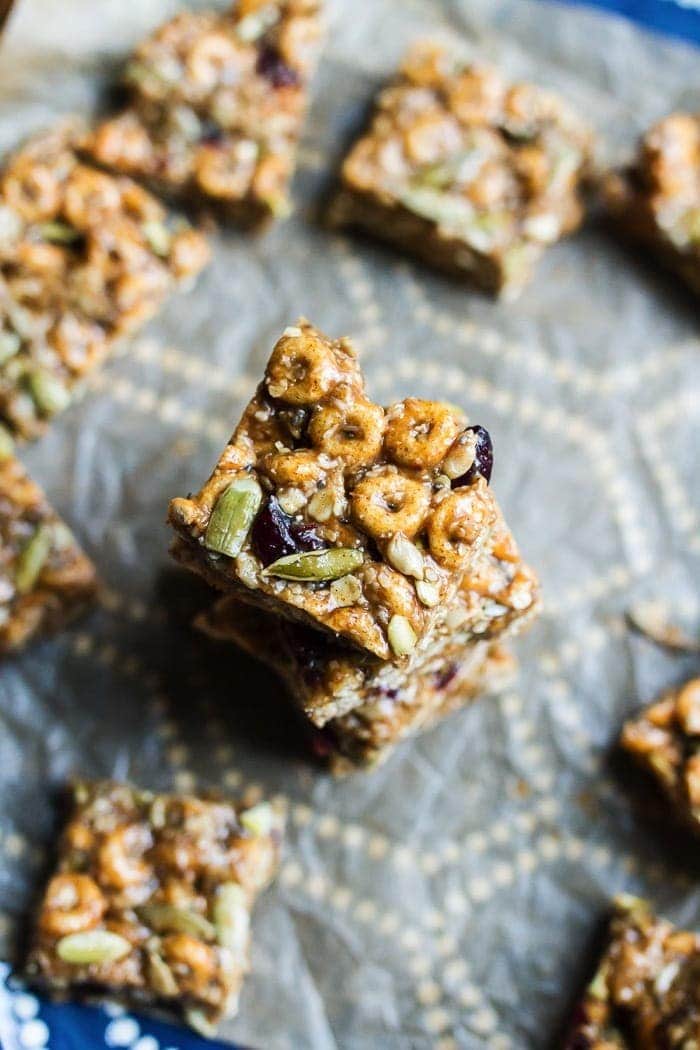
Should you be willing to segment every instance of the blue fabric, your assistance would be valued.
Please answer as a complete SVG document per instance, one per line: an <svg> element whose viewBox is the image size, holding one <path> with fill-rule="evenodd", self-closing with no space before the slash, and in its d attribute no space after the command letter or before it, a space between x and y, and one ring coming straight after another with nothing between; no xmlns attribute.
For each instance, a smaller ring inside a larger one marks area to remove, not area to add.
<svg viewBox="0 0 700 1050"><path fill-rule="evenodd" d="M115 1005L98 1008L69 1004L54 1004L38 997L10 975L10 967L0 962L0 1050L118 1050L232 1050L233 1044L207 1040L182 1027L136 1016Z"/></svg>
<svg viewBox="0 0 700 1050"><path fill-rule="evenodd" d="M655 31L700 45L700 0L559 0L563 2L580 6L598 7L616 13Z"/></svg>

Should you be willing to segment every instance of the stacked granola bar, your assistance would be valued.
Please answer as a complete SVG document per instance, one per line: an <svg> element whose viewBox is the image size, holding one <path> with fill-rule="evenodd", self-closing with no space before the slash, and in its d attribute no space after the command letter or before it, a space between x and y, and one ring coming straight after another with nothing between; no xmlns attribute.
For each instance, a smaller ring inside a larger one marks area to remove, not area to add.
<svg viewBox="0 0 700 1050"><path fill-rule="evenodd" d="M489 433L446 403L409 398L384 408L369 400L354 350L347 340L331 340L304 320L286 329L274 348L263 379L209 480L195 497L171 501L170 521L177 533L174 556L225 594L199 623L208 633L237 643L276 669L310 722L323 731L336 765L368 765L383 758L397 741L503 679L512 664L496 641L522 627L539 607L538 581L522 560L489 487L493 453Z"/></svg>

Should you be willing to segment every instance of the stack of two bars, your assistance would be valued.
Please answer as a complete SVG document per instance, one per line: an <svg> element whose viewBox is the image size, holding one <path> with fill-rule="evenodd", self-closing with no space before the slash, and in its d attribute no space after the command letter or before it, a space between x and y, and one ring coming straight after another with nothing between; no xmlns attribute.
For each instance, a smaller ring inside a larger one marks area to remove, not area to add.
<svg viewBox="0 0 700 1050"><path fill-rule="evenodd" d="M493 449L486 429L472 425L452 404L408 398L385 409L369 400L355 354L347 340L330 340L304 320L286 329L274 348L263 379L209 480L195 498L172 500L169 519L177 533L174 556L224 593L198 623L210 635L234 642L275 669L320 735L335 772L376 763L401 739L508 679L515 664L499 641L527 623L539 606L538 581L521 559L489 487Z"/></svg>

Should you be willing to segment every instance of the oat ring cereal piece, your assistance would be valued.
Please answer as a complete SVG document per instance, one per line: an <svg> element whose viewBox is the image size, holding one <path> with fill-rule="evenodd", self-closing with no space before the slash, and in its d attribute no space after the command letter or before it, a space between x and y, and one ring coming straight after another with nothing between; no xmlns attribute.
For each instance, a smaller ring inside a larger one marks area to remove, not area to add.
<svg viewBox="0 0 700 1050"><path fill-rule="evenodd" d="M381 450L384 434L384 412L381 406L362 399L355 402L320 406L313 413L308 430L310 439L314 445L331 457L343 460L346 465L353 468L371 465L377 458Z"/></svg>
<svg viewBox="0 0 700 1050"><path fill-rule="evenodd" d="M151 877L152 869L143 859L143 854L152 844L151 837L140 824L127 824L121 826L106 837L99 850L98 861L100 876L104 884L119 889L136 886L145 882Z"/></svg>
<svg viewBox="0 0 700 1050"><path fill-rule="evenodd" d="M269 453L263 460L263 467L267 475L278 485L291 485L303 487L314 486L324 478L328 468L319 459L319 455L315 451L306 449L298 449L289 451Z"/></svg>
<svg viewBox="0 0 700 1050"><path fill-rule="evenodd" d="M219 970L217 949L189 934L180 932L166 936L162 943L162 953L166 962L181 975L181 989L193 995L206 997L210 990Z"/></svg>
<svg viewBox="0 0 700 1050"><path fill-rule="evenodd" d="M399 465L414 468L432 468L439 464L452 444L459 430L459 424L449 407L439 402L413 398L409 398L389 410L384 444L388 455Z"/></svg>
<svg viewBox="0 0 700 1050"><path fill-rule="evenodd" d="M427 525L428 538L431 552L439 564L451 570L459 569L464 563L469 554L471 548L483 531L484 519L484 509L479 505L481 501L480 484L454 491L444 499L433 513Z"/></svg>
<svg viewBox="0 0 700 1050"><path fill-rule="evenodd" d="M106 909L106 901L96 882L89 875L78 873L62 873L53 877L47 889L44 906L41 914L40 923L43 932L51 936L61 937L92 928L99 923Z"/></svg>
<svg viewBox="0 0 700 1050"><path fill-rule="evenodd" d="M67 219L79 229L83 229L93 224L106 214L118 212L122 205L122 197L119 186L115 179L103 173L85 166L77 166L68 179L65 186L64 209Z"/></svg>
<svg viewBox="0 0 700 1050"><path fill-rule="evenodd" d="M272 397L291 404L311 405L329 393L339 378L326 348L312 335L304 333L297 336L283 336L276 344L269 362L266 375L267 389Z"/></svg>
<svg viewBox="0 0 700 1050"><path fill-rule="evenodd" d="M10 208L18 213L25 222L37 222L53 218L61 203L61 188L58 176L47 167L28 159L23 162L11 166L2 182L2 194Z"/></svg>
<svg viewBox="0 0 700 1050"><path fill-rule="evenodd" d="M409 538L416 535L424 524L429 507L430 497L428 488L424 483L401 475L390 469L384 469L366 477L355 486L351 499L352 513L357 523L374 539L387 539L399 531Z"/></svg>

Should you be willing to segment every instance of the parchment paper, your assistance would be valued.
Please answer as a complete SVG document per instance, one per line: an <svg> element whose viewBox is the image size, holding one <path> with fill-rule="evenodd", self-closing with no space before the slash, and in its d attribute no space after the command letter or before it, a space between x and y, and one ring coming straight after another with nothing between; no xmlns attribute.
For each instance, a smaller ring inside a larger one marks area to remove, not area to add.
<svg viewBox="0 0 700 1050"><path fill-rule="evenodd" d="M372 244L325 233L316 215L344 145L406 44L425 30L456 29L508 68L564 90L608 136L613 154L631 143L641 127L676 106L700 103L698 54L585 10L525 1L335 0L295 187L297 214L260 240L228 230L215 235L214 262L194 291L172 301L146 333L91 381L85 396L21 457L93 555L108 588L104 607L77 627L2 666L0 677L0 956L9 954L42 878L56 823L54 792L70 773L125 776L157 788L220 785L234 793L251 783L290 800L289 835L281 878L256 910L253 968L231 1036L259 1048L492 1048L552 1046L593 960L596 937L612 892L642 892L675 920L700 926L697 860L653 818L653 803L608 754L622 720L637 704L694 669L691 660L668 656L626 630L622 613L638 595L669 597L686 625L697 630L700 361L697 301L593 228L550 252L520 302L497 305ZM302 312L333 334L353 334L362 350L373 396L384 401L410 393L458 400L493 433L496 455L493 484L521 546L543 577L547 614L518 646L523 668L517 687L499 700L481 702L400 750L380 771L335 783L304 761L302 737L272 678L249 660L196 638L186 624L207 593L170 567L164 518L168 497L197 488L215 461L281 329ZM0 149L64 112L97 106L129 46L177 7L163 0L126 4L121 0L20 0L0 53Z"/></svg>

